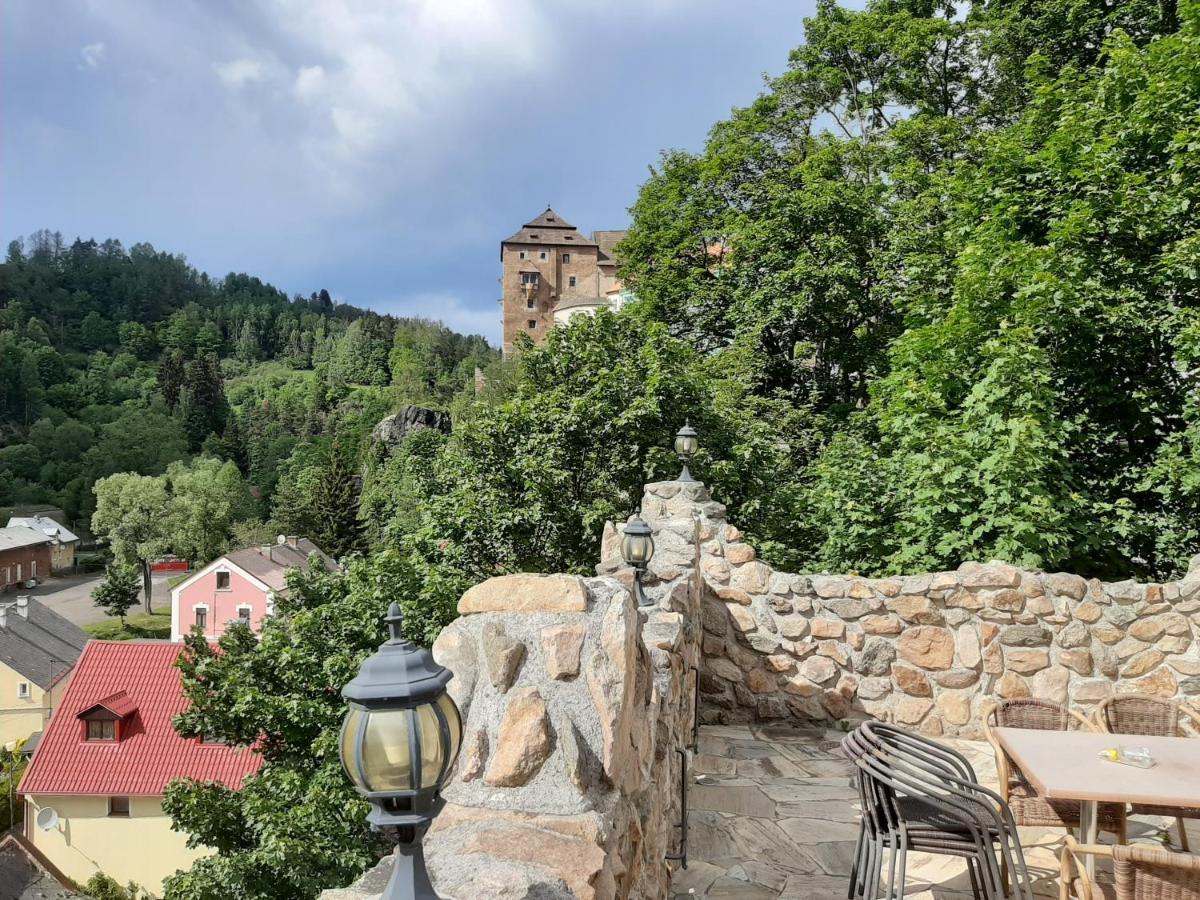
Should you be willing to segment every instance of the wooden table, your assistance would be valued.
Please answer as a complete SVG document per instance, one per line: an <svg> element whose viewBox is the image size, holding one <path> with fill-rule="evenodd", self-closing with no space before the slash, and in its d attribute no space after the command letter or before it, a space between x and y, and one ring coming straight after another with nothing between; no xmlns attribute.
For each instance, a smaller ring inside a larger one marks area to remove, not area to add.
<svg viewBox="0 0 1200 900"><path fill-rule="evenodd" d="M1150 804L1173 807L1200 807L1200 740L1176 737L1141 736L1083 732L1063 732L998 727L993 733L1004 751L1043 797L1058 800L1078 800L1081 804L1081 842L1094 845L1097 839L1097 805L1101 802ZM1144 769L1105 760L1099 756L1100 751L1121 745L1148 748L1156 763L1155 767ZM1085 858L1089 874L1094 874L1094 857L1090 853Z"/></svg>

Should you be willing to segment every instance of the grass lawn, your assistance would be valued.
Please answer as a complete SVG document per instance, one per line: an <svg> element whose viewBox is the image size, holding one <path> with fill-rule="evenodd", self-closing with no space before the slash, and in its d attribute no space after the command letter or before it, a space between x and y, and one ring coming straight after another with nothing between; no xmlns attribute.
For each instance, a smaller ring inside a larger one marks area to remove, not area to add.
<svg viewBox="0 0 1200 900"><path fill-rule="evenodd" d="M100 622L83 625L83 630L95 638L105 640L126 640L138 638L151 638L166 639L170 637L171 615L169 609L165 610L160 609L149 615L142 613L135 613L127 615L123 626L120 619L112 618Z"/></svg>

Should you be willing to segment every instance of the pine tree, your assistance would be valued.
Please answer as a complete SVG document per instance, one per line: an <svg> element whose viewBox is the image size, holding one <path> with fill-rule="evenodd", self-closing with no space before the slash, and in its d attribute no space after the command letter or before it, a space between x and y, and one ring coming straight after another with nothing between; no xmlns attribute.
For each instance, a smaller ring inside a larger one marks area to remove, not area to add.
<svg viewBox="0 0 1200 900"><path fill-rule="evenodd" d="M312 502L313 540L324 550L337 559L362 548L362 530L358 515L359 507L359 482L347 463L339 445L335 444L329 454L328 461L314 487Z"/></svg>
<svg viewBox="0 0 1200 900"><path fill-rule="evenodd" d="M173 412L180 399L180 394L184 378L184 366L182 353L178 351L168 351L163 353L159 361L158 374L158 382L159 390L167 404L168 409Z"/></svg>

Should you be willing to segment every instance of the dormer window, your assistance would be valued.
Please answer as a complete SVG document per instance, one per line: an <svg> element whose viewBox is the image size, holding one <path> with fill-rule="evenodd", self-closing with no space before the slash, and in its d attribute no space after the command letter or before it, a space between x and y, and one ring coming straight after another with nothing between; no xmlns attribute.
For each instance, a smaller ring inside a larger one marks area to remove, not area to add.
<svg viewBox="0 0 1200 900"><path fill-rule="evenodd" d="M120 691L106 697L83 711L76 716L83 722L83 738L88 742L119 742L125 729L136 713L136 706L126 692Z"/></svg>

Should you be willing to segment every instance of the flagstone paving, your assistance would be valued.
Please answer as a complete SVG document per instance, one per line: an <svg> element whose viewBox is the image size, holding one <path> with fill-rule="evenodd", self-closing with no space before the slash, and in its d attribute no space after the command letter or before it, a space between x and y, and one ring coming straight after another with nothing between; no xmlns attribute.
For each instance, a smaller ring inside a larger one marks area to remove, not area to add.
<svg viewBox="0 0 1200 900"><path fill-rule="evenodd" d="M702 727L693 767L689 823L689 867L676 873L672 888L676 899L696 898L730 900L844 900L859 821L858 794L851 781L852 766L839 752L843 731L771 725ZM964 864L948 857L910 853L905 896L930 900L957 900L972 897ZM1058 853L1064 832L1051 829L1021 829L1022 844L1038 897L1058 897ZM946 741L966 755L983 783L995 786L996 772L991 750L984 742ZM1152 840L1165 820L1140 818L1130 822L1131 840ZM1191 824L1192 846L1200 846L1200 829Z"/></svg>

